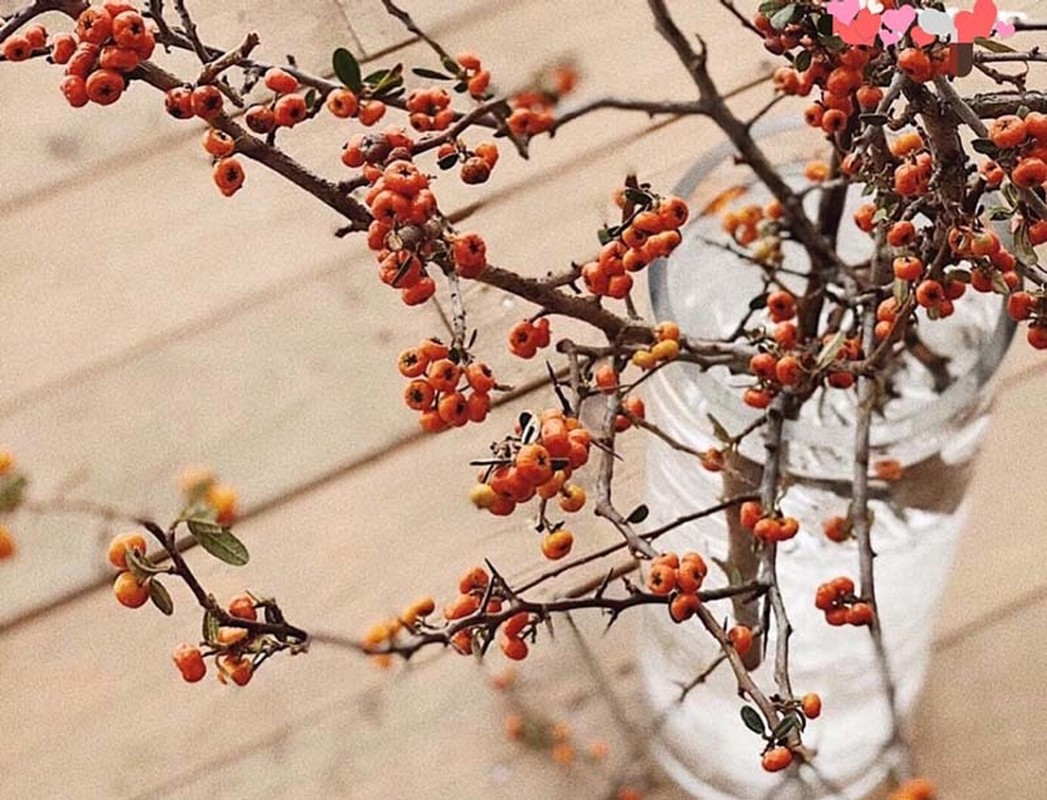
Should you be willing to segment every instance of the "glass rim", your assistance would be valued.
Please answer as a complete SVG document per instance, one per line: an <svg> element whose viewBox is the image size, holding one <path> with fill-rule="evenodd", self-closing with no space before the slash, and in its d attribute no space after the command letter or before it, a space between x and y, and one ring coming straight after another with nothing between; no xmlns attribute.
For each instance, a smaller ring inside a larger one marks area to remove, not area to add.
<svg viewBox="0 0 1047 800"><path fill-rule="evenodd" d="M871 447L880 448L938 429L972 403L980 391L991 382L1004 358L1017 326L1004 311L1002 297L996 327L979 349L978 356L971 367L933 400L897 418L874 417L871 432ZM709 370L689 373L686 378L695 384L719 421L731 429L742 429L760 417L762 412L745 405L739 393ZM837 448L853 446L853 426L829 426L803 419L785 421L784 434L791 441L820 447ZM691 197L698 186L714 169L733 156L736 148L725 139L700 156L673 188L673 194L682 197ZM660 259L648 269L648 286L655 315L660 319L678 319L668 288L668 273L665 259ZM779 116L760 120L753 129L756 140L800 130L806 126L799 118ZM660 382L668 386L673 380L663 374Z"/></svg>

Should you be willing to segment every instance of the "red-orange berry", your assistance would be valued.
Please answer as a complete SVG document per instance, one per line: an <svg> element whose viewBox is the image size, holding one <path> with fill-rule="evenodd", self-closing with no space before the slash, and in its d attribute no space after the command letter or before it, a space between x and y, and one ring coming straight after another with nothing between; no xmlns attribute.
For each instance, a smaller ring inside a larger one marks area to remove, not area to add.
<svg viewBox="0 0 1047 800"><path fill-rule="evenodd" d="M224 196L230 196L240 189L245 179L245 175L242 165L236 157L227 157L219 160L215 165L213 171L213 180Z"/></svg>
<svg viewBox="0 0 1047 800"><path fill-rule="evenodd" d="M541 550L544 556L551 560L558 560L569 554L572 548L574 539L573 535L568 531L561 529L554 532L546 534L543 538L541 544Z"/></svg>
<svg viewBox="0 0 1047 800"><path fill-rule="evenodd" d="M191 97L191 108L194 115L207 120L213 119L221 113L224 105L224 101L221 92L212 85L201 85L192 90Z"/></svg>
<svg viewBox="0 0 1047 800"><path fill-rule="evenodd" d="M276 93L283 94L293 92L297 89L299 84L297 79L293 75L278 67L273 67L266 71L264 78L264 82L267 88Z"/></svg>
<svg viewBox="0 0 1047 800"><path fill-rule="evenodd" d="M206 665L199 647L188 644L182 644L175 649L172 656L174 663L187 683L195 683L202 679L206 673Z"/></svg>
<svg viewBox="0 0 1047 800"><path fill-rule="evenodd" d="M789 748L780 746L768 750L762 757L761 764L764 770L770 772L775 772L780 771L788 767L793 762L793 754Z"/></svg>
<svg viewBox="0 0 1047 800"><path fill-rule="evenodd" d="M131 572L126 571L120 573L115 580L113 587L114 594L119 603L130 608L138 608L147 602L149 598L149 591L147 587L138 583L135 577Z"/></svg>
<svg viewBox="0 0 1047 800"><path fill-rule="evenodd" d="M128 550L135 550L138 555L143 556L147 549L145 538L137 533L126 533L115 537L111 542L107 551L107 559L112 566L120 570L127 570L126 554Z"/></svg>
<svg viewBox="0 0 1047 800"><path fill-rule="evenodd" d="M727 636L733 646L739 655L743 656L751 649L753 642L753 634L749 627L742 625L735 625L728 631Z"/></svg>
<svg viewBox="0 0 1047 800"><path fill-rule="evenodd" d="M815 693L808 693L803 696L801 700L801 705L804 715L809 719L815 719L820 716L822 708L822 704L820 696Z"/></svg>
<svg viewBox="0 0 1047 800"><path fill-rule="evenodd" d="M988 126L988 136L994 145L1002 149L1014 148L1024 143L1027 136L1027 126L1023 119L1015 115L1004 115L993 120Z"/></svg>

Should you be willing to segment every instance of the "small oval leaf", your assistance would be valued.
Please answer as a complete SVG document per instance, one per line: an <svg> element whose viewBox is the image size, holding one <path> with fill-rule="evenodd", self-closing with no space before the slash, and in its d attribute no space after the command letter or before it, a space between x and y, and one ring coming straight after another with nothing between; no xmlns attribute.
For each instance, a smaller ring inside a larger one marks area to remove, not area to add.
<svg viewBox="0 0 1047 800"><path fill-rule="evenodd" d="M450 76L438 71L429 69L422 67L415 67L411 69L413 73L419 76L436 80L451 80L451 76Z"/></svg>
<svg viewBox="0 0 1047 800"><path fill-rule="evenodd" d="M745 725L756 734L763 736L765 732L765 727L763 719L755 709L745 704L741 709L741 717Z"/></svg>
<svg viewBox="0 0 1047 800"><path fill-rule="evenodd" d="M213 645L217 640L218 632L220 625L220 621L212 611L208 610L204 613L202 625L202 633L204 641L209 645Z"/></svg>
<svg viewBox="0 0 1047 800"><path fill-rule="evenodd" d="M627 521L632 524L638 524L644 521L649 516L649 509L647 505L641 504L634 509L627 518Z"/></svg>
<svg viewBox="0 0 1047 800"><path fill-rule="evenodd" d="M358 61L346 48L339 48L334 51L332 62L335 74L344 85L355 93L359 93L362 88L361 70Z"/></svg>
<svg viewBox="0 0 1047 800"><path fill-rule="evenodd" d="M249 559L248 551L241 541L228 530L210 521L195 519L190 519L187 523L190 531L194 538L206 551L220 560L233 566L242 566L248 563Z"/></svg>
<svg viewBox="0 0 1047 800"><path fill-rule="evenodd" d="M168 616L172 615L174 610L173 601L167 590L156 578L151 578L148 583L149 597L153 604L164 614Z"/></svg>

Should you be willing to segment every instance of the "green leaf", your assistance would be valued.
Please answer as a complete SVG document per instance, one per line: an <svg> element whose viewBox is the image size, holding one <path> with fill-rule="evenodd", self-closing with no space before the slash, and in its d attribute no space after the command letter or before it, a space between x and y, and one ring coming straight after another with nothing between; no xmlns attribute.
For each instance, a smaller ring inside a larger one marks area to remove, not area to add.
<svg viewBox="0 0 1047 800"><path fill-rule="evenodd" d="M332 64L334 72L343 85L358 94L362 88L362 83L360 65L354 56L346 48L339 48L334 51Z"/></svg>
<svg viewBox="0 0 1047 800"><path fill-rule="evenodd" d="M839 330L830 341L823 346L817 358L815 368L817 370L824 368L833 362L843 346L846 336L845 331Z"/></svg>
<svg viewBox="0 0 1047 800"><path fill-rule="evenodd" d="M999 149L990 139L984 138L976 138L971 141L971 147L977 152L988 156L995 159L999 154Z"/></svg>
<svg viewBox="0 0 1047 800"><path fill-rule="evenodd" d="M994 206L989 209L987 213L990 220L997 221L1007 220L1013 217L1015 212L1014 210L1003 206Z"/></svg>
<svg viewBox="0 0 1047 800"><path fill-rule="evenodd" d="M748 305L749 309L754 311L766 307L768 295L767 292L754 297L750 300Z"/></svg>
<svg viewBox="0 0 1047 800"><path fill-rule="evenodd" d="M623 193L626 200L647 209L653 203L653 199L650 194L633 188L626 188Z"/></svg>
<svg viewBox="0 0 1047 800"><path fill-rule="evenodd" d="M437 80L451 80L453 77L438 71L429 69L422 67L416 67L411 69L413 73L421 77Z"/></svg>
<svg viewBox="0 0 1047 800"><path fill-rule="evenodd" d="M983 37L975 37L974 43L986 49L996 53L1009 53L1016 52L1014 49L1001 42Z"/></svg>
<svg viewBox="0 0 1047 800"><path fill-rule="evenodd" d="M907 282L897 279L894 280L892 288L892 293L896 301L899 305L903 304L907 298L909 293L909 287Z"/></svg>
<svg viewBox="0 0 1047 800"><path fill-rule="evenodd" d="M772 735L775 740L782 740L791 730L797 726L798 722L797 718L791 714L782 718L772 731Z"/></svg>
<svg viewBox="0 0 1047 800"><path fill-rule="evenodd" d="M195 519L191 519L186 522L190 531L196 541L209 553L223 562L236 566L242 566L248 563L249 555L245 545L228 530L210 521Z"/></svg>
<svg viewBox="0 0 1047 800"><path fill-rule="evenodd" d="M457 76L461 73L462 69L460 65L456 61L449 57L446 56L441 58L441 63L446 70L453 75Z"/></svg>
<svg viewBox="0 0 1047 800"><path fill-rule="evenodd" d="M530 444L536 440L540 432L540 419L529 411L524 411L519 416L518 421L521 432L521 440L523 444Z"/></svg>
<svg viewBox="0 0 1047 800"><path fill-rule="evenodd" d="M765 727L763 719L757 711L752 707L744 704L741 709L741 717L745 725L752 731L758 735L763 736L765 732Z"/></svg>
<svg viewBox="0 0 1047 800"><path fill-rule="evenodd" d="M820 36L824 38L833 36L834 28L834 17L829 14L819 15L815 23L816 28Z"/></svg>
<svg viewBox="0 0 1047 800"><path fill-rule="evenodd" d="M758 9L759 13L766 15L772 14L784 4L785 0L765 0L759 4Z"/></svg>
<svg viewBox="0 0 1047 800"><path fill-rule="evenodd" d="M24 497L25 489L28 483L26 478L22 475L16 475L0 483L0 512L12 511L20 505Z"/></svg>
<svg viewBox="0 0 1047 800"><path fill-rule="evenodd" d="M156 578L151 578L148 583L148 587L150 599L155 606L164 614L168 616L172 615L174 610L173 602L171 597L167 590Z"/></svg>
<svg viewBox="0 0 1047 800"><path fill-rule="evenodd" d="M793 65L795 69L801 72L805 71L810 67L812 60L812 56L810 51L805 49L800 52L795 59Z"/></svg>
<svg viewBox="0 0 1047 800"><path fill-rule="evenodd" d="M455 152L444 157L438 160L437 164L440 169L445 170L452 168L459 161L459 156L457 152Z"/></svg>
<svg viewBox="0 0 1047 800"><path fill-rule="evenodd" d="M725 444L729 444L733 443L733 438L721 422L711 414L706 414L712 426L714 434L719 441Z"/></svg>
<svg viewBox="0 0 1047 800"><path fill-rule="evenodd" d="M167 570L155 566L135 550L128 547L125 551L125 560L129 570L135 577L140 584L153 575L164 573Z"/></svg>
<svg viewBox="0 0 1047 800"><path fill-rule="evenodd" d="M1013 242L1013 251L1015 256L1022 265L1027 267L1037 265L1038 259L1029 239L1027 226L1023 223L1018 227L1014 233Z"/></svg>
<svg viewBox="0 0 1047 800"><path fill-rule="evenodd" d="M318 94L315 88L310 88L306 94L304 99L306 104L307 108L312 109L316 103L317 98Z"/></svg>
<svg viewBox="0 0 1047 800"><path fill-rule="evenodd" d="M968 285L971 281L971 274L969 270L963 269L955 269L946 273L945 277L947 280L960 282Z"/></svg>
<svg viewBox="0 0 1047 800"><path fill-rule="evenodd" d="M797 7L795 3L789 3L771 16L770 23L775 30L782 30L793 21Z"/></svg>
<svg viewBox="0 0 1047 800"><path fill-rule="evenodd" d="M389 92L393 89L402 85L403 81L402 75L403 71L403 64L399 63L392 68L386 71L384 75L374 84L373 93L375 96Z"/></svg>
<svg viewBox="0 0 1047 800"><path fill-rule="evenodd" d="M605 227L600 229L599 229L597 233L599 242L600 242L601 246L609 243L613 238L610 231Z"/></svg>
<svg viewBox="0 0 1047 800"><path fill-rule="evenodd" d="M991 277L991 282L993 290L996 294L1006 295L1010 293L1010 288L999 271L993 270Z"/></svg>
<svg viewBox="0 0 1047 800"><path fill-rule="evenodd" d="M202 630L203 640L209 645L213 645L216 643L220 622L217 616L211 610L206 610L203 617Z"/></svg>
<svg viewBox="0 0 1047 800"><path fill-rule="evenodd" d="M641 504L634 509L628 516L627 521L632 524L638 524L644 521L649 516L649 509L647 505Z"/></svg>

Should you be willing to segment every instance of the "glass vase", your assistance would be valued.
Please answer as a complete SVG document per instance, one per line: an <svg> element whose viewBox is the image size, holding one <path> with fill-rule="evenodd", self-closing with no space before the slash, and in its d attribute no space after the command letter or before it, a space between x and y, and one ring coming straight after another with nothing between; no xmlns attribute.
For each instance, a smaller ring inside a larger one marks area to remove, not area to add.
<svg viewBox="0 0 1047 800"><path fill-rule="evenodd" d="M791 477L780 507L802 523L799 535L779 545L777 575L793 627L790 664L795 693L818 692L823 700L823 715L807 725L803 742L816 752L814 766L771 775L759 768L763 742L742 724L736 679L725 663L681 699L682 691L718 656L718 647L695 620L676 626L662 609L650 609L641 634L640 654L645 684L657 721L651 744L656 757L683 788L701 800L863 797L882 783L901 753L891 746L891 717L868 629L829 626L814 605L816 586L840 575L858 578L859 560L856 542L833 543L824 536L821 525L830 515L847 515L854 455L855 391L831 390L807 403L799 418L785 422L785 472ZM926 350L950 357L933 368L908 358L895 377L896 392L872 427L872 461L896 459L903 468L900 480L871 482L876 579L884 639L901 719L910 718L926 675L937 605L944 589L966 509L964 500L973 460L987 427L992 380L1014 331L998 295L974 295L958 300L954 316L918 326ZM734 330L750 299L761 292L760 270L710 242L719 238L717 214L692 219L672 260L651 269L651 295L655 318L676 320L688 334L716 338ZM646 396L648 418L671 436L699 450L721 445L711 420L734 436L761 416L739 400L747 377L678 364L651 377ZM650 437L646 476L651 528L751 490L763 467L760 431L746 437L724 473L706 472L694 457ZM674 193L691 200L693 212L727 186L746 185L747 194L737 202L766 202L768 194L730 162L730 147L711 152L686 175ZM708 562L728 560L731 536L724 513L678 527L658 541L659 550L702 552ZM771 125L763 134L789 182L802 186L803 162L812 154L809 134L798 132L794 123ZM868 256L870 240L849 222L859 198L849 196L837 248L846 261ZM752 674L768 695L774 692L773 661L776 632L772 623L766 660ZM804 252L786 242L786 265L803 270ZM721 601L715 611L725 619L754 613ZM726 571L712 567L705 588L728 584ZM814 192L807 199L811 215L817 212Z"/></svg>

